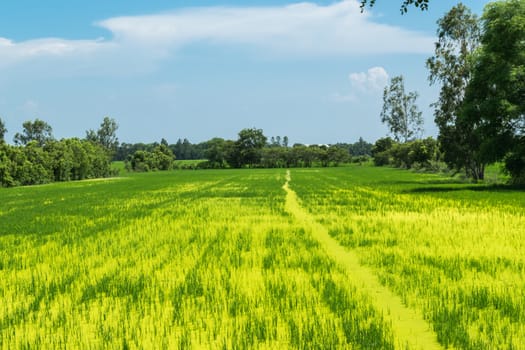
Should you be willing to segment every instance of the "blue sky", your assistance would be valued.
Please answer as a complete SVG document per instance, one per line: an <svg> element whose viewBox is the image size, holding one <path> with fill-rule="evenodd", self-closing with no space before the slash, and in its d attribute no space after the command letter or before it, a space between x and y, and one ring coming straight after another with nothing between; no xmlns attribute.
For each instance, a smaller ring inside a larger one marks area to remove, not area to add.
<svg viewBox="0 0 525 350"><path fill-rule="evenodd" d="M216 136L235 140L238 130L249 127L262 128L267 136L287 135L292 143L320 143L353 142L362 137L371 142L387 134L387 128L380 123L382 91L389 78L401 74L405 76L407 90L420 92L418 104L424 113L426 135L436 135L430 103L437 97L437 88L428 86L425 59L432 55L437 19L458 2L451 0L433 0L428 13L413 9L406 15L399 15L400 0L378 0L374 8L360 14L358 0L303 2L281 1L246 1L104 0L79 1L53 0L18 0L0 2L0 115L9 131L6 137L9 142L25 120L43 119L53 127L55 137L84 137L86 129L97 129L104 116L115 118L119 124L118 136L121 142L154 142L164 138L173 144L180 137L198 143ZM462 2L480 15L487 0L468 0Z"/></svg>

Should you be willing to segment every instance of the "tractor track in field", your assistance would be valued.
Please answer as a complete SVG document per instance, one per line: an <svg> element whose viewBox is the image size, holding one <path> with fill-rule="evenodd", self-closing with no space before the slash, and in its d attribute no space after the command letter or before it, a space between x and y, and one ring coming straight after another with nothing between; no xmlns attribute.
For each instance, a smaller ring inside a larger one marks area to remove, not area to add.
<svg viewBox="0 0 525 350"><path fill-rule="evenodd" d="M404 305L400 297L393 293L386 287L381 284L371 268L361 265L356 253L342 246L333 238L329 234L327 229L316 221L312 215L300 205L297 194L289 187L291 177L289 169L286 174L286 182L283 187L286 192L285 210L289 213L319 242L326 252L345 272L352 281L369 295L374 306L382 313L385 320L391 324L392 330L396 338L396 348L403 349L414 349L435 350L444 349L437 341L437 337L430 325L418 312Z"/></svg>

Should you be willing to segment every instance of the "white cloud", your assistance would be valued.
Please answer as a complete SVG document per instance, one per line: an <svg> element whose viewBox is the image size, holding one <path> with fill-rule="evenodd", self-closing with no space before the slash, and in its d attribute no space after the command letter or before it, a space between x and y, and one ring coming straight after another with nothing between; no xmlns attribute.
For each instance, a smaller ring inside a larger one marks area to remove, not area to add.
<svg viewBox="0 0 525 350"><path fill-rule="evenodd" d="M110 18L97 24L111 31L118 42L145 45L157 45L180 46L190 42L203 41L215 44L238 44L255 46L273 53L309 55L350 55L392 53L429 53L432 49L433 38L396 27L372 22L368 13L361 13L358 2L354 0L348 0L325 6L309 3L301 3L278 7L218 7L198 8L158 15Z"/></svg>
<svg viewBox="0 0 525 350"><path fill-rule="evenodd" d="M83 55L99 51L104 46L110 45L104 42L100 39L94 40L67 40L55 38L49 38L32 40L16 43L8 39L0 37L0 67L11 64L18 63L37 58L48 57L59 57Z"/></svg>
<svg viewBox="0 0 525 350"><path fill-rule="evenodd" d="M389 75L383 67L372 67L366 72L352 73L348 76L352 87L354 91L369 93L375 93L383 90L388 83Z"/></svg>
<svg viewBox="0 0 525 350"><path fill-rule="evenodd" d="M367 96L374 97L384 89L388 82L389 76L386 70L382 67L377 67L377 66L369 69L365 72L350 73L348 77L351 85L350 92L345 94L339 93L332 94L331 99L332 101L341 103L356 102L360 101L363 97Z"/></svg>
<svg viewBox="0 0 525 350"><path fill-rule="evenodd" d="M281 57L343 56L401 53L432 53L433 37L397 27L373 22L369 13L360 13L359 3L355 0L347 0L325 6L309 3L301 3L285 6L263 7L215 7L193 8L155 15L115 17L96 23L111 32L111 37L107 39L81 40L68 40L57 38L43 38L16 43L6 38L0 38L0 68L41 58L62 59L69 59L72 64L83 60L88 61L90 69L96 70L97 64L107 70L107 61L120 70L119 63L131 59L144 60L146 65L168 56L185 45L192 43L205 43L211 45L238 45L257 50L257 54Z"/></svg>

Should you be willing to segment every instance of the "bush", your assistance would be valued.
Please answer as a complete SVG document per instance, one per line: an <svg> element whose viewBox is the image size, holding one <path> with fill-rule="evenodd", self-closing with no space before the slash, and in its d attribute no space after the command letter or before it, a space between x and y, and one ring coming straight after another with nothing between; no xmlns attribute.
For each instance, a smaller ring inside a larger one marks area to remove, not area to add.
<svg viewBox="0 0 525 350"><path fill-rule="evenodd" d="M525 184L525 144L521 144L511 153L506 156L504 161L505 165L505 172L511 176L510 183L517 184Z"/></svg>
<svg viewBox="0 0 525 350"><path fill-rule="evenodd" d="M374 164L377 166L391 165L408 169L412 168L429 170L439 168L438 164L440 160L439 146L437 141L430 137L429 138L403 143L398 143L389 138L383 138L378 140L375 144L372 150Z"/></svg>
<svg viewBox="0 0 525 350"><path fill-rule="evenodd" d="M161 144L152 151L139 150L133 153L126 161L126 169L130 171L143 172L162 170L171 170L174 166L175 157L172 151L168 146Z"/></svg>

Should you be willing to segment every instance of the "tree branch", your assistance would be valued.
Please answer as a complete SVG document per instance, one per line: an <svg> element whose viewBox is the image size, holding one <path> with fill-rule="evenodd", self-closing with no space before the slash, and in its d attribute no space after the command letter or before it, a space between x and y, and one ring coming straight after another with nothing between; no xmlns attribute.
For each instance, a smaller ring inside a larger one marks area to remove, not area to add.
<svg viewBox="0 0 525 350"><path fill-rule="evenodd" d="M403 14L408 12L408 10L409 6L414 5L412 6L418 7L423 11L428 9L430 0L404 0L400 8L401 13ZM362 12L368 3L368 7L373 7L375 5L376 1L377 0L361 0L361 10Z"/></svg>

